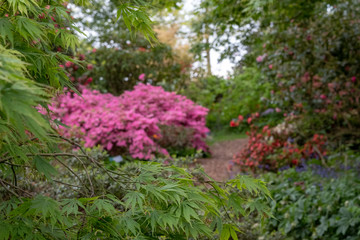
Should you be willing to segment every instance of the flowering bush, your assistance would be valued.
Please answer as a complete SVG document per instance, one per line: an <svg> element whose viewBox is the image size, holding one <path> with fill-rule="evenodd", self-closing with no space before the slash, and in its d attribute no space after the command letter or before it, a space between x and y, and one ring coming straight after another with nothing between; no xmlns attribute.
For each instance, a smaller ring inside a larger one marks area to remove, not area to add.
<svg viewBox="0 0 360 240"><path fill-rule="evenodd" d="M156 153L167 154L167 150L159 144L162 134L159 125L174 126L179 126L185 128L190 129L192 133L187 140L190 145L195 148L207 151L207 146L204 139L208 130L205 125L205 120L208 110L196 104L185 97L172 92L165 92L162 87L158 87L142 84L138 84L133 91L127 91L122 95L118 97L108 94L103 94L97 91L84 88L81 96L69 92L57 98L50 107L53 112L55 117L72 128L61 128L61 130L67 137L84 135L85 147L91 147L99 144L109 151L115 153L127 151L133 158L150 159Z"/></svg>
<svg viewBox="0 0 360 240"><path fill-rule="evenodd" d="M297 144L293 138L295 127L295 123L289 122L295 118L291 117L287 118L285 122L278 125L278 126L271 128L267 125L262 128L262 131L259 132L259 128L253 122L253 118L249 117L246 121L250 124L251 130L246 134L250 137L247 146L235 156L232 163L228 166L228 170L232 171L235 166L239 167L240 171L246 171L250 170L255 172L261 169L268 171L277 171L280 167L288 165L293 166L297 166L301 160L312 158L321 158L322 161L327 154L325 146L327 140L325 136L316 134L310 139L309 139L303 144ZM239 120L243 120L243 116L239 116ZM239 122L232 121L236 126ZM252 115L256 117L257 113Z"/></svg>
<svg viewBox="0 0 360 240"><path fill-rule="evenodd" d="M72 58L74 62L69 61L65 62L62 66L61 64L60 67L64 68L67 73L66 74L69 78L73 85L78 88L83 85L85 86L91 83L92 83L93 79L90 75L94 72L92 71L94 67L92 64L88 63L85 62L86 56L83 54L78 54L75 56L70 57Z"/></svg>
<svg viewBox="0 0 360 240"><path fill-rule="evenodd" d="M274 91L271 99L277 102L282 109L303 115L305 120L301 123L304 134L310 137L315 133L324 130L328 133L333 133L332 137L339 142L350 142L358 137L360 107L359 62L359 16L359 1L335 1L332 6L322 1L314 1L306 7L312 8L312 13L303 18L295 15L278 25L268 26L260 30L267 33L266 36L260 35L263 40L259 45L256 53L258 65L264 75L264 82L272 84ZM290 8L297 5L288 6L294 2L290 1L283 5L279 4L272 14L279 16L277 11L282 11L284 7ZM300 9L294 12L301 13Z"/></svg>

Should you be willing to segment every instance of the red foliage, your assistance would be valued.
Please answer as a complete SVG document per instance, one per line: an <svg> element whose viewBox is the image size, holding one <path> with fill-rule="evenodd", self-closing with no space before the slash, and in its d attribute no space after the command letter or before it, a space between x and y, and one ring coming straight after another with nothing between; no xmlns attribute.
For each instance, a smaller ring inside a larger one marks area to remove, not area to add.
<svg viewBox="0 0 360 240"><path fill-rule="evenodd" d="M240 171L245 172L249 171L256 172L260 169L263 169L267 171L277 171L280 167L288 165L291 166L295 166L299 164L301 159L309 159L321 155L321 157L326 155L325 145L327 140L325 136L317 134L303 145L299 145L294 142L294 140L286 136L281 136L275 133L267 126L263 127L261 133L256 126L252 125L250 132L247 132L249 139L247 146L236 155L234 157L232 165L228 166L228 170L232 171L235 166L239 168Z"/></svg>

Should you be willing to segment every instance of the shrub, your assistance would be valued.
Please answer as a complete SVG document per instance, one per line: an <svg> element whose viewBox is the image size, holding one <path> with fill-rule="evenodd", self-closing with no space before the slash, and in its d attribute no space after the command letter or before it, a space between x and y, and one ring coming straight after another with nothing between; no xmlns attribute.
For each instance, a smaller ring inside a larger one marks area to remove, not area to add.
<svg viewBox="0 0 360 240"><path fill-rule="evenodd" d="M264 182L245 176L239 177L228 182L217 183L200 171L193 173L175 166L168 167L154 162L129 162L125 165L109 164L103 159L107 155L98 148L88 149L80 149L56 157L54 161L50 164L44 159L35 158L35 163L46 177L29 168L18 174L17 185L12 192L6 187L0 189L0 240L33 238L37 239L75 239L79 238L98 239L202 239L211 238L227 240L238 231L234 219L246 216L252 212L258 212L261 216L268 211L269 207L262 201L253 201L258 196L270 197ZM1 184L11 185L12 175L1 172ZM230 217L225 213L229 212L234 214ZM11 197L16 194L17 198Z"/></svg>
<svg viewBox="0 0 360 240"><path fill-rule="evenodd" d="M359 117L359 75L360 71L359 64L359 24L354 24L359 22L359 1L349 1L337 0L329 4L325 1L314 1L308 4L304 4L300 1L288 1L283 3L275 4L269 12L267 17L273 20L280 16L279 12L288 11L289 15L279 24L269 25L268 19L264 18L262 27L258 30L266 34L260 36L263 40L258 46L259 59L258 64L264 76L263 82L270 83L274 86L274 93L272 100L277 102L279 107L305 115L301 123L303 133L310 137L316 132L324 130L328 133L332 133L334 140L343 142L358 138L358 130L360 126ZM299 8L293 12L291 8Z"/></svg>
<svg viewBox="0 0 360 240"><path fill-rule="evenodd" d="M305 165L307 169L291 169L275 174L269 174L264 177L268 183L275 200L272 207L275 218L265 222L265 229L267 234L271 234L275 232L280 232L288 238L293 239L360 239L360 187L359 172L350 171L346 172L336 172L332 169L328 169L314 165Z"/></svg>
<svg viewBox="0 0 360 240"><path fill-rule="evenodd" d="M81 136L83 135L86 147L91 147L99 144L112 153L124 153L124 147L129 155L135 158L146 159L150 159L156 153L163 154L167 154L167 150L163 147L168 147L169 142L161 143L162 133L160 129L160 125L167 126L173 126L188 129L188 133L186 141L191 147L207 151L207 146L204 140L206 134L209 130L205 127L205 118L208 110L207 109L197 105L185 97L171 92L166 92L160 87L155 87L150 85L138 84L133 91L127 91L118 98L110 94L102 94L97 91L93 91L88 89L83 89L81 97L70 92L60 96L54 101L51 107L54 117L73 128L62 128L62 132L67 136Z"/></svg>
<svg viewBox="0 0 360 240"><path fill-rule="evenodd" d="M225 127L229 127L228 123L236 114L240 114L246 116L256 111L263 111L262 107L268 100L270 96L269 84L257 84L261 76L260 72L255 67L249 67L244 69L240 73L233 77L228 79L224 79L216 77L210 77L202 79L199 81L191 83L184 92L184 94L197 103L209 109L209 113L207 117L207 126L213 130L222 129Z"/></svg>
<svg viewBox="0 0 360 240"><path fill-rule="evenodd" d="M295 138L294 133L296 129L296 124L290 121L295 118L287 118L286 121L272 128L267 125L264 126L261 131L254 123L256 116L253 118L249 117L246 121L251 125L251 131L246 133L249 137L248 144L239 153L235 155L233 160L229 168L230 171L236 171L238 167L240 171L246 172L250 170L254 172L265 170L266 171L275 171L284 166L297 166L301 161L316 158L320 159L324 162L327 154L326 149L327 138L324 135L316 134L310 139L303 141L300 137ZM235 122L233 124L239 124L239 122Z"/></svg>

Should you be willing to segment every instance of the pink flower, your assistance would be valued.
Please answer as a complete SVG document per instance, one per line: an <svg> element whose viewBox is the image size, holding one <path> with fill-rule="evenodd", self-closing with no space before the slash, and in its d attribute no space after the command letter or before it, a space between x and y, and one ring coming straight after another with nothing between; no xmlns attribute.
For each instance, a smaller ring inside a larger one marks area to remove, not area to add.
<svg viewBox="0 0 360 240"><path fill-rule="evenodd" d="M265 133L269 128L268 124L267 126L266 124L263 128L262 132Z"/></svg>
<svg viewBox="0 0 360 240"><path fill-rule="evenodd" d="M98 50L95 48L93 48L92 51L94 53Z"/></svg>
<svg viewBox="0 0 360 240"><path fill-rule="evenodd" d="M241 115L239 115L238 118L239 121L243 121L244 119L245 118Z"/></svg>
<svg viewBox="0 0 360 240"><path fill-rule="evenodd" d="M263 61L263 56L258 56L256 59L256 61L260 63L261 62Z"/></svg>
<svg viewBox="0 0 360 240"><path fill-rule="evenodd" d="M357 77L353 76L352 75L351 80L354 84L356 82L356 78Z"/></svg>
<svg viewBox="0 0 360 240"><path fill-rule="evenodd" d="M64 68L64 65L59 65L60 68Z"/></svg>
<svg viewBox="0 0 360 240"><path fill-rule="evenodd" d="M195 149L202 149L206 151L208 149L204 140L208 131L206 127L206 117L208 110L200 106L183 96L170 92L166 92L163 88L140 83L131 91L126 91L120 96L114 96L110 94L103 94L98 91L82 88L82 92L81 96L69 92L59 96L55 99L49 107L51 109L53 119L59 119L65 124L73 127L69 129L60 127L62 134L67 137L81 135L83 137L86 147L92 147L98 144L109 150L119 147L125 147L133 158L150 159L156 154L166 155L169 153L155 141L153 136L161 136L161 132L160 125L165 125L171 127L189 128L193 134L189 137L189 141ZM93 78L88 78L86 82L91 82ZM234 121L235 125L238 123Z"/></svg>
<svg viewBox="0 0 360 240"><path fill-rule="evenodd" d="M302 82L305 83L309 81L310 79L309 72L305 72L305 73L301 79Z"/></svg>
<svg viewBox="0 0 360 240"><path fill-rule="evenodd" d="M277 113L281 112L281 109L279 108L275 108L275 110Z"/></svg>
<svg viewBox="0 0 360 240"><path fill-rule="evenodd" d="M50 9L50 5L48 5L44 7L47 9Z"/></svg>
<svg viewBox="0 0 360 240"><path fill-rule="evenodd" d="M313 82L313 87L316 88L320 88L322 85L322 83L320 82Z"/></svg>
<svg viewBox="0 0 360 240"><path fill-rule="evenodd" d="M334 89L336 85L335 83L328 83L328 87L330 91L331 89L331 91L334 90Z"/></svg>
<svg viewBox="0 0 360 240"><path fill-rule="evenodd" d="M236 127L237 124L236 123L234 120L231 120L230 125L230 127Z"/></svg>
<svg viewBox="0 0 360 240"><path fill-rule="evenodd" d="M270 70L273 69L273 65L271 64L268 66Z"/></svg>
<svg viewBox="0 0 360 240"><path fill-rule="evenodd" d="M141 73L143 74L140 74L138 78L140 81L144 81L146 76L145 73Z"/></svg>
<svg viewBox="0 0 360 240"><path fill-rule="evenodd" d="M86 82L88 84L92 82L93 80L93 78L91 77L89 77Z"/></svg>
<svg viewBox="0 0 360 240"><path fill-rule="evenodd" d="M250 117L247 119L247 123L250 124L252 122L252 118Z"/></svg>
<svg viewBox="0 0 360 240"><path fill-rule="evenodd" d="M88 64L87 67L88 70L92 70L93 69L93 65L92 64Z"/></svg>
<svg viewBox="0 0 360 240"><path fill-rule="evenodd" d="M326 95L322 94L320 96L321 99L325 100L327 98Z"/></svg>
<svg viewBox="0 0 360 240"><path fill-rule="evenodd" d="M74 64L70 61L67 61L65 64L66 67L70 67Z"/></svg>
<svg viewBox="0 0 360 240"><path fill-rule="evenodd" d="M348 92L343 90L339 92L339 94L341 97L348 94Z"/></svg>
<svg viewBox="0 0 360 240"><path fill-rule="evenodd" d="M9 14L5 14L5 17L9 17Z"/></svg>

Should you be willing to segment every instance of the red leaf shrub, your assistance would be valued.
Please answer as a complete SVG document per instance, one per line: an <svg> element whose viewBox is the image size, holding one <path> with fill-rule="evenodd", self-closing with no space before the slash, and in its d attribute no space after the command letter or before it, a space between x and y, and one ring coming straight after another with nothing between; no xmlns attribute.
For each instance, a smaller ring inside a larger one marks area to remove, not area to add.
<svg viewBox="0 0 360 240"><path fill-rule="evenodd" d="M249 140L247 146L234 156L232 163L228 167L228 171L236 171L237 169L243 172L251 171L256 172L260 170L272 171L276 171L280 168L287 165L294 166L298 165L301 160L313 158L321 158L326 155L326 150L325 145L327 141L326 137L322 135L316 134L309 140L302 145L297 144L291 137L295 126L286 122L274 128L270 128L267 125L262 128L261 132L256 125L251 125L251 131L247 133Z"/></svg>
<svg viewBox="0 0 360 240"><path fill-rule="evenodd" d="M208 130L205 125L205 120L208 110L196 104L185 97L172 92L165 92L162 87L158 87L142 84L138 84L133 91L127 91L119 97L114 96L110 94L103 94L97 91L84 88L81 96L69 92L58 97L49 108L53 113L55 117L65 124L72 127L70 129L64 128L60 128L65 136L83 136L86 147L92 147L99 144L109 151L116 152L120 149L126 149L126 152L135 158L146 159L150 159L155 153L167 154L167 150L159 144L162 135L159 125L174 126L178 126L190 129L192 134L189 134L187 141L191 146L197 149L208 150L207 146L204 139Z"/></svg>

